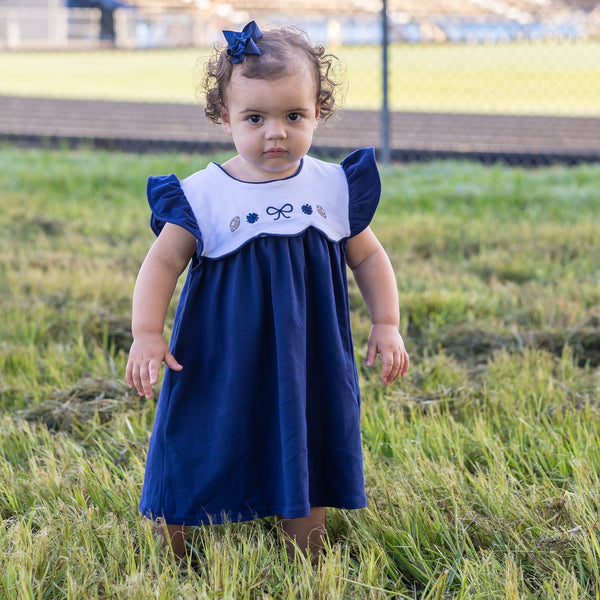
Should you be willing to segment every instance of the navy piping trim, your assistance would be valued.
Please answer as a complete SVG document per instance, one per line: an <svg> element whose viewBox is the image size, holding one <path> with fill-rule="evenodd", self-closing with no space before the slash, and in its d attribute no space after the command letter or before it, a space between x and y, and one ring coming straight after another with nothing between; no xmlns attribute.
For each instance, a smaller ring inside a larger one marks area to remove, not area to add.
<svg viewBox="0 0 600 600"><path fill-rule="evenodd" d="M203 254L201 256L201 260L214 260L212 261L220 260L234 254L255 240L266 237L289 238L294 238L299 237L306 233L308 230L313 229L318 232L330 242L334 244L339 244L351 237L349 234L337 240L331 238L320 229L313 225L310 225L298 233L290 234L260 233L244 242L233 250L224 254L217 256L207 256Z"/></svg>
<svg viewBox="0 0 600 600"><path fill-rule="evenodd" d="M287 177L280 179L275 179L264 181L259 181L255 182L242 180L234 177L225 170L222 165L213 161L211 163L220 169L228 178L232 179L241 183L252 185L260 185L278 182L283 181L294 178L300 174L303 168L304 164L304 158L302 158L298 170L293 174Z"/></svg>

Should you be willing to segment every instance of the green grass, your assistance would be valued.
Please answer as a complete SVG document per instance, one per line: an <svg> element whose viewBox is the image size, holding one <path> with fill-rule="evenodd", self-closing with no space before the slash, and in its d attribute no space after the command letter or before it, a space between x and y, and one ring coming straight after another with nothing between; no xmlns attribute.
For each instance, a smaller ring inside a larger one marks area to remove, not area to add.
<svg viewBox="0 0 600 600"><path fill-rule="evenodd" d="M288 562L272 520L194 530L189 560L180 566L160 548L137 510L147 443L156 405L130 393L122 381L129 336L130 299L137 269L152 239L144 195L146 175L175 171L182 177L204 166L209 157L2 149L0 153L0 399L0 597L9 599L182 598L363 598L446 599L597 598L600 593L600 480L600 380L597 367L600 363L600 221L597 198L600 168L596 165L528 170L451 161L383 168L384 196L373 226L394 261L400 293L402 328L413 362L407 377L386 390L375 372L363 366L369 323L356 286L351 282L351 309L363 394L363 438L369 507L363 511L329 511L327 555L315 570L301 561Z"/></svg>
<svg viewBox="0 0 600 600"><path fill-rule="evenodd" d="M394 110L536 114L596 116L600 115L600 42L596 41L495 44L446 44L392 45L390 53L390 103ZM209 53L207 49L185 49L181 50L45 52L0 52L0 94L141 101L196 102L196 88L202 77L204 63ZM381 50L376 47L341 47L334 50L346 66L348 86L346 108L377 109L381 106Z"/></svg>

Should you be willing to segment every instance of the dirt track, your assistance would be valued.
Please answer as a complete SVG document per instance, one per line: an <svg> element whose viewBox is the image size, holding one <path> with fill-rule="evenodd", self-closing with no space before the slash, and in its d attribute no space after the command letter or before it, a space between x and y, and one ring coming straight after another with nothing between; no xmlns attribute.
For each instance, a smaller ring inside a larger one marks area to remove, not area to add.
<svg viewBox="0 0 600 600"><path fill-rule="evenodd" d="M201 107L191 104L162 104L84 100L67 100L0 96L0 139L16 144L47 145L86 143L94 147L142 152L172 149L191 151L204 151L220 147L231 147L229 138L217 127L206 120ZM514 164L544 164L558 162L600 161L600 118L547 117L421 113L396 113L391 114L390 143L392 158L396 160L415 160L442 157L469 158L490 162L500 160ZM381 147L381 118L379 112L340 110L328 123L319 126L312 149L318 154L337 154L362 146Z"/></svg>

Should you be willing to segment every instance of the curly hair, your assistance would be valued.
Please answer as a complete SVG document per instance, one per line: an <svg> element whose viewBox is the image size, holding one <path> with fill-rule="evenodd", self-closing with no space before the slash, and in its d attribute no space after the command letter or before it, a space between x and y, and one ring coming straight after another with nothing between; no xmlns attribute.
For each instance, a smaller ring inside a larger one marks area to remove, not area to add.
<svg viewBox="0 0 600 600"><path fill-rule="evenodd" d="M303 31L293 27L283 27L263 30L263 37L255 41L262 55L246 55L243 61L234 65L227 53L225 45L215 45L213 54L206 65L205 75L201 88L205 95L206 105L205 114L213 123L221 123L221 111L226 107L226 91L234 69L241 69L241 74L246 78L273 79L293 73L304 57L314 72L317 90L316 101L320 108L320 120L325 121L332 115L337 104L334 93L341 84L337 76L339 62L336 56L327 53L322 45L312 45Z"/></svg>

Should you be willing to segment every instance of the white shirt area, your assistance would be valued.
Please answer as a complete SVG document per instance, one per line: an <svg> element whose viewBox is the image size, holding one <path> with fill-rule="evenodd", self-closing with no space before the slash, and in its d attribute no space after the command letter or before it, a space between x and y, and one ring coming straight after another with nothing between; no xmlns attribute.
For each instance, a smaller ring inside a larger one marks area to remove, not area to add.
<svg viewBox="0 0 600 600"><path fill-rule="evenodd" d="M217 163L210 163L206 169L195 173L180 182L183 191L192 209L202 236L203 245L202 256L209 258L219 258L233 252L254 238L265 235L290 236L299 234L310 227L316 228L332 241L337 242L350 235L348 182L342 166L305 156L300 170L294 175L286 179L255 183L239 181L231 177Z"/></svg>

